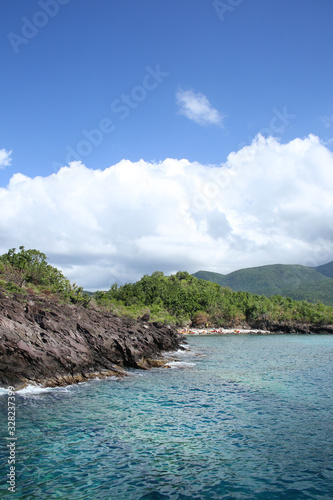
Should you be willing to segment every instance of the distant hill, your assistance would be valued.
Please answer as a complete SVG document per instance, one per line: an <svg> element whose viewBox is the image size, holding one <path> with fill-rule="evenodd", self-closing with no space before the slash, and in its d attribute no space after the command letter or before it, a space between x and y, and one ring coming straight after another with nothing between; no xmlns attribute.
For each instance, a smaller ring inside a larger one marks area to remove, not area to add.
<svg viewBox="0 0 333 500"><path fill-rule="evenodd" d="M278 264L242 269L226 275L205 271L199 271L193 274L197 279L202 279L216 283L224 287L228 287L235 291L244 291L266 296L279 295L299 300L306 300L310 302L322 302L327 305L333 305L333 262L314 268L298 265L286 265Z"/></svg>
<svg viewBox="0 0 333 500"><path fill-rule="evenodd" d="M315 269L322 274L328 277L333 278L333 260L332 262L313 268Z"/></svg>

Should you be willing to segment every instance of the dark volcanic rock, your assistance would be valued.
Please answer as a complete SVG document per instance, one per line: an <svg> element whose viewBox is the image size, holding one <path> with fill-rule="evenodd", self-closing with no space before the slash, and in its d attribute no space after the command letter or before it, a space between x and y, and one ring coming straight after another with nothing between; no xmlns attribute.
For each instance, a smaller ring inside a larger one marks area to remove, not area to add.
<svg viewBox="0 0 333 500"><path fill-rule="evenodd" d="M333 334L333 325L318 325L305 323L291 322L278 322L274 323L267 321L254 321L250 323L252 328L261 329L269 331L272 333L280 333L303 334Z"/></svg>
<svg viewBox="0 0 333 500"><path fill-rule="evenodd" d="M98 376L122 375L121 367L146 368L160 364L156 360L163 351L170 351L179 348L182 339L176 330L163 325L148 323L141 319L137 321L92 309L86 309L80 306L69 305L31 296L10 295L0 290L0 386L5 387L11 386L19 387L31 382L35 382L50 386L65 385L82 381Z"/></svg>

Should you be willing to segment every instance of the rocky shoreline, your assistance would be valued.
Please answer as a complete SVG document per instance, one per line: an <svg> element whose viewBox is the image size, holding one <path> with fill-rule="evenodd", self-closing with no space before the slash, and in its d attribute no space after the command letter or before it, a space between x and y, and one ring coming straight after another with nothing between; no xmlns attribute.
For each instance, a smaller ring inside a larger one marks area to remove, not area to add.
<svg viewBox="0 0 333 500"><path fill-rule="evenodd" d="M161 356L162 352L178 350L183 340L176 329L157 323L151 323L144 317L139 320L124 318L102 311L75 305L62 304L56 301L31 295L9 294L0 289L0 387L14 386L17 390L33 383L51 387L67 385L86 381L90 379L125 375L124 368L138 368L145 369L163 364Z"/></svg>
<svg viewBox="0 0 333 500"><path fill-rule="evenodd" d="M223 328L179 330L157 323L149 323L149 317L143 317L138 320L124 318L96 309L60 303L55 300L34 295L12 294L0 289L0 387L5 388L9 386L20 388L30 384L37 384L50 387L66 385L82 382L93 378L118 377L125 375L125 368L138 368L145 369L166 364L161 353L174 351L180 348L186 334L281 334L285 333L304 334L333 334L333 326L279 323L274 324L260 323Z"/></svg>

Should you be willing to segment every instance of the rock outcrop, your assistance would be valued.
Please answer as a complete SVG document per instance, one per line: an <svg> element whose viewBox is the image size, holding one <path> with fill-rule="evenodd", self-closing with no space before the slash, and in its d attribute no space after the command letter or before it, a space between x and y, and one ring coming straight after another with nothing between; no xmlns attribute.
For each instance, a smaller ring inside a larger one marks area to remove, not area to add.
<svg viewBox="0 0 333 500"><path fill-rule="evenodd" d="M250 323L252 328L260 329L268 331L271 333L284 334L282 333L299 334L333 334L333 325L319 325L306 323L296 322L275 322L277 323L266 321L254 321Z"/></svg>
<svg viewBox="0 0 333 500"><path fill-rule="evenodd" d="M106 377L112 375L122 375L122 367L145 368L162 364L158 359L163 351L171 351L179 348L182 339L175 329L156 323L149 323L145 318L138 320L118 317L110 313L80 306L64 304L34 296L12 295L0 290L0 387L14 386L18 388L30 383L37 383L47 386L67 385L96 377Z"/></svg>

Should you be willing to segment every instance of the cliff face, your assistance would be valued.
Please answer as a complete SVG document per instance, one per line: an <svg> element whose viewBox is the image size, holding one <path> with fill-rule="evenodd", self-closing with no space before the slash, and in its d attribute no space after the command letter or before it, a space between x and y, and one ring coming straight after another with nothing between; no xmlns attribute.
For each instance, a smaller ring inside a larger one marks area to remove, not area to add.
<svg viewBox="0 0 333 500"><path fill-rule="evenodd" d="M176 330L157 323L149 323L143 320L120 318L112 314L72 305L62 304L35 296L7 295L0 290L0 387L16 386L20 387L32 382L50 386L65 385L82 381L98 376L121 375L121 367L146 368L158 363L157 359L162 351L170 351L179 348L182 339Z"/></svg>

